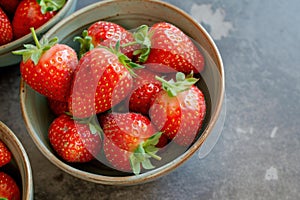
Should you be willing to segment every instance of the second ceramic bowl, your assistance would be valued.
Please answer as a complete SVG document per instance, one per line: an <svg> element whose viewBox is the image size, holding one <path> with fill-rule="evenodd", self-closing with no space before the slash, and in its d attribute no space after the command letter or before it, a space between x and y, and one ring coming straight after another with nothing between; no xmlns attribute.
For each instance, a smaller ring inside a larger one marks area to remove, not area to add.
<svg viewBox="0 0 300 200"><path fill-rule="evenodd" d="M31 167L29 159L27 154L22 144L17 137L4 123L0 121L0 140L4 142L7 147L10 151L12 155L12 161L3 167L5 172L12 176L17 183L17 184L20 188L20 191L22 196L21 200L33 200L34 192L33 180Z"/></svg>
<svg viewBox="0 0 300 200"><path fill-rule="evenodd" d="M12 54L12 51L18 50L23 48L23 44L27 44L32 42L33 41L31 33L26 35L18 39L4 45L0 45L0 58L1 62L0 63L0 67L5 67L13 65L18 63L21 61L21 57ZM36 34L41 35L48 31L48 30L59 22L66 17L73 13L76 7L77 1L78 0L68 0L62 9L51 19L36 30Z"/></svg>

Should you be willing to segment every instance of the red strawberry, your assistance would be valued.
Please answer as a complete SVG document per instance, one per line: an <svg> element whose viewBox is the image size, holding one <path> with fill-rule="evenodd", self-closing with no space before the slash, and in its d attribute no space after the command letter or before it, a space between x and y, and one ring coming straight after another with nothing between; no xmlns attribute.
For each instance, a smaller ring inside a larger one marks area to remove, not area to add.
<svg viewBox="0 0 300 200"><path fill-rule="evenodd" d="M78 64L78 60L76 52L70 47L66 45L62 44L57 44L57 37L49 41L45 38L39 43L33 29L32 30L33 36L37 46L29 45L25 45L26 49L12 52L18 55L23 55L23 60L20 64L20 69L22 77L27 84L35 90L41 94L52 99L60 101L67 101L67 99L71 85L71 81L73 77L73 73Z"/></svg>
<svg viewBox="0 0 300 200"><path fill-rule="evenodd" d="M134 113L112 113L100 116L100 124L103 130L104 136L104 153L111 166L121 171L132 172L139 174L141 170L141 166L145 169L151 169L155 167L151 163L150 158L152 157L159 160L162 158L156 155L158 148L154 146L159 142L159 139L162 133L156 133L155 129L151 123L148 118L140 114Z"/></svg>
<svg viewBox="0 0 300 200"><path fill-rule="evenodd" d="M103 21L97 21L88 27L88 30L84 30L81 37L75 37L74 40L80 42L80 54L81 56L88 51L96 47L101 46L105 46L109 48L116 46L118 41L120 44L120 51L124 54L131 59L133 58L133 53L137 46L138 45L130 45L134 40L133 34L125 29L121 26L117 24L111 22Z"/></svg>
<svg viewBox="0 0 300 200"><path fill-rule="evenodd" d="M204 57L189 37L185 33L175 26L169 23L164 22L160 22L153 25L147 33L148 27L144 25L140 27L135 35L138 35L139 38L135 37L138 44L142 44L142 49L135 51L135 54L140 54L139 60L145 63L145 66L155 71L160 72L171 72L178 71L189 75L193 70L193 73L198 73L202 71L204 67Z"/></svg>
<svg viewBox="0 0 300 200"><path fill-rule="evenodd" d="M163 79L158 78L163 84L163 89L155 98L152 103L149 113L152 123L161 131L165 134L171 139L178 144L183 146L187 146L191 144L195 138L201 127L205 115L206 109L205 101L203 93L193 84L198 80L194 78L187 78L186 80L184 74L179 72L176 76L177 80L175 83L173 80L168 81L168 82Z"/></svg>
<svg viewBox="0 0 300 200"><path fill-rule="evenodd" d="M53 99L47 98L49 107L52 112L57 116L58 116L67 112L68 112L68 103L64 101L58 101Z"/></svg>
<svg viewBox="0 0 300 200"><path fill-rule="evenodd" d="M123 54L119 53L119 51L115 52L111 52L106 48L95 48L86 53L80 60L79 63L78 68L76 69L72 85L71 94L69 100L69 109L72 114L73 115L78 118L85 118L98 113L106 111L123 100L129 93L132 87L132 77L131 73L133 73L131 67L137 67L137 65L133 63Z"/></svg>
<svg viewBox="0 0 300 200"><path fill-rule="evenodd" d="M92 37L92 42L95 47L100 45L110 47L114 47L119 40L121 45L129 43L134 42L134 38L131 32L128 31L121 26L117 24L110 22L103 21L99 21L94 23L88 28L88 35ZM130 58L132 58L132 55L134 50L134 46L128 46L124 48L121 47L120 51Z"/></svg>
<svg viewBox="0 0 300 200"><path fill-rule="evenodd" d="M20 191L18 186L13 178L7 174L3 172L0 172L0 199L18 200L20 200Z"/></svg>
<svg viewBox="0 0 300 200"><path fill-rule="evenodd" d="M4 166L5 165L11 161L12 156L10 151L4 143L0 140L0 167Z"/></svg>
<svg viewBox="0 0 300 200"><path fill-rule="evenodd" d="M30 28L32 27L36 29L43 25L44 24L52 18L57 12L60 8L62 8L65 3L65 1L57 0L52 0L48 1L42 0L22 0L19 4L15 12L15 14L12 23L13 27L14 35L16 39L21 37L29 33L30 33Z"/></svg>
<svg viewBox="0 0 300 200"><path fill-rule="evenodd" d="M1 8L0 6L0 45L3 45L12 41L13 37L12 25L11 24L7 16Z"/></svg>
<svg viewBox="0 0 300 200"><path fill-rule="evenodd" d="M148 115L148 113L150 106L151 102L155 95L156 94L162 90L161 86L161 82L155 79L156 74L149 70L146 69L136 70L136 75L137 75L134 80L133 89L132 93L129 96L129 109L130 111L140 113L144 115Z"/></svg>
<svg viewBox="0 0 300 200"><path fill-rule="evenodd" d="M48 134L49 140L52 146L59 156L68 162L88 162L92 160L99 152L102 144L99 133L95 129L91 129L90 124L86 123L78 122L74 120L69 116L64 114L56 118L51 124L49 128L49 132Z"/></svg>
<svg viewBox="0 0 300 200"><path fill-rule="evenodd" d="M13 16L17 7L19 3L19 0L0 0L0 7L6 12L8 16Z"/></svg>

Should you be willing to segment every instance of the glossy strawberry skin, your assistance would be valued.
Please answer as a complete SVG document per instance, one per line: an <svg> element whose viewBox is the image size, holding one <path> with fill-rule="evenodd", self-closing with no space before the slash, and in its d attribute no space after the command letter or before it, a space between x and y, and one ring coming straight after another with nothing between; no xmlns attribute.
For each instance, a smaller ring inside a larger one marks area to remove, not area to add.
<svg viewBox="0 0 300 200"><path fill-rule="evenodd" d="M77 67L78 61L76 52L68 46L63 44L56 44L44 53L41 57L36 66L31 59L30 59L25 62L22 61L20 65L20 69L23 80L32 88L36 91L45 96L59 101L67 101L71 84L73 73Z"/></svg>
<svg viewBox="0 0 300 200"><path fill-rule="evenodd" d="M20 190L14 179L9 175L3 172L0 172L0 197L8 199L16 200L20 200Z"/></svg>
<svg viewBox="0 0 300 200"><path fill-rule="evenodd" d="M148 115L148 113L150 106L151 102L152 102L155 95L162 90L161 86L161 82L155 79L156 74L149 70L145 69L141 69L136 71L136 77L134 78L133 89L130 95L129 96L129 109L130 111L140 113L144 115Z"/></svg>
<svg viewBox="0 0 300 200"><path fill-rule="evenodd" d="M132 33L126 30L126 29L119 25L111 22L103 21L99 21L94 23L88 28L88 35L92 37L92 42L95 47L96 47L100 45L108 47L115 47L117 42L119 41L121 45L126 44L130 42L133 42L134 40ZM123 53L130 58L134 57L133 56L133 52L136 46L132 45L131 46L125 47L121 47L121 52Z"/></svg>
<svg viewBox="0 0 300 200"><path fill-rule="evenodd" d="M151 51L147 60L145 63L146 66L155 71L163 73L174 72L182 72L186 74L190 74L193 70L194 74L199 73L203 70L204 66L204 57L188 36L178 28L171 24L165 22L161 22L153 25L149 30L150 34L153 34L150 39L151 41Z"/></svg>
<svg viewBox="0 0 300 200"><path fill-rule="evenodd" d="M158 130L163 132L167 137L182 146L188 146L192 143L199 131L202 125L205 116L206 110L205 100L203 94L196 86L192 86L189 90L182 92L174 97L170 97L164 90L158 93L151 105L149 112L150 118L152 122L157 128Z"/></svg>
<svg viewBox="0 0 300 200"><path fill-rule="evenodd" d="M37 2L37 0L22 0L19 4L15 12L15 14L12 23L14 34L15 39L17 39L29 33L30 33L30 28L33 27L36 29L38 28L54 17L57 12L55 11L46 12L45 14L42 14L40 5Z"/></svg>
<svg viewBox="0 0 300 200"><path fill-rule="evenodd" d="M109 114L101 115L99 121L104 133L104 152L107 159L113 167L119 170L128 172L132 171L130 164L129 158L130 156L138 146L139 144L147 139L156 133L156 131L149 119L144 116L140 114L134 113L111 113Z"/></svg>
<svg viewBox="0 0 300 200"><path fill-rule="evenodd" d="M91 161L99 152L101 148L101 141L100 137L98 133L91 133L88 124L82 124L73 120L69 115L63 114L58 117L54 120L50 126L48 135L50 143L59 156L64 160L68 162L77 162L82 163Z"/></svg>
<svg viewBox="0 0 300 200"><path fill-rule="evenodd" d="M0 140L0 167L1 167L7 164L11 161L12 156L10 151L4 143Z"/></svg>
<svg viewBox="0 0 300 200"><path fill-rule="evenodd" d="M12 26L7 16L4 11L3 11L0 6L0 46L9 43L13 38L13 33Z"/></svg>
<svg viewBox="0 0 300 200"><path fill-rule="evenodd" d="M69 109L73 116L80 118L90 117L92 115L107 111L113 106L125 99L132 87L132 77L126 67L120 63L116 55L104 48L96 48L86 53L80 60L77 68L75 72L71 90L71 94L68 102L69 104Z"/></svg>

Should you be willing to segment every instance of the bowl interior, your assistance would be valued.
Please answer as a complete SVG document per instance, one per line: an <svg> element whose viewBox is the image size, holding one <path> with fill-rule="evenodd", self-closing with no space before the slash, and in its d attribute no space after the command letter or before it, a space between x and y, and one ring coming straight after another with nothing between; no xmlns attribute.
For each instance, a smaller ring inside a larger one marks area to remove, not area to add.
<svg viewBox="0 0 300 200"><path fill-rule="evenodd" d="M0 63L0 67L4 67L19 63L21 60L21 56L17 56L12 54L11 52L23 48L23 44L27 44L33 42L31 34L28 34L18 39L4 45L0 45L0 58L1 62ZM68 0L65 5L54 17L37 29L36 28L36 33L39 37L60 21L67 16L74 12L75 8L76 8L77 0Z"/></svg>
<svg viewBox="0 0 300 200"><path fill-rule="evenodd" d="M0 170L2 170L8 174L13 177L13 178L19 186L22 197L23 200L29 200L33 199L33 183L31 167L27 154L21 143L11 130L3 123L0 120L0 139L5 143L12 154L12 161L6 165Z"/></svg>
<svg viewBox="0 0 300 200"><path fill-rule="evenodd" d="M197 42L206 59L206 68L201 75L201 80L198 85L205 95L207 106L207 114L203 128L196 141L192 144L188 150L175 148L177 153L169 153L169 150L165 152L164 158L166 158L159 167L154 170L148 171L137 176L113 170L103 165L96 161L88 164L67 164L57 158L48 141L47 134L49 126L53 119L53 116L49 110L46 98L32 90L32 89L21 80L21 105L24 119L28 130L34 141L43 154L56 165L65 171L75 176L95 182L109 184L133 184L151 180L165 174L174 169L181 164L193 154L201 145L210 132L218 116L223 99L224 87L223 66L222 61L217 49L212 40L205 30L187 14L179 9L169 4L159 1L152 0L148 1L132 0L126 0L122 1L106 1L93 4L74 13L69 17L62 21L45 34L44 37L51 38L57 36L61 42L69 45L78 50L78 44L73 41L74 36L81 35L82 31L94 22L101 20L110 21L119 24L127 29L132 29L144 24L151 25L157 22L164 21L172 23L180 28L194 40ZM180 156L177 152L181 152Z"/></svg>

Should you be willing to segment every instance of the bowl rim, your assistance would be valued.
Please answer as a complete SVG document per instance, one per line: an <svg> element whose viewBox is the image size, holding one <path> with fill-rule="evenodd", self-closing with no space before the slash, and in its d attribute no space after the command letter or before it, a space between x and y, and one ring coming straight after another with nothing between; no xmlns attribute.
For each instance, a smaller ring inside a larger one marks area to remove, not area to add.
<svg viewBox="0 0 300 200"><path fill-rule="evenodd" d="M198 31L202 32L210 44L216 57L216 64L219 68L220 78L221 76L220 87L219 102L217 103L214 115L211 116L210 124L206 128L199 139L184 153L172 161L160 167L138 175L132 175L121 177L117 176L113 177L95 174L78 169L66 164L55 156L49 150L39 139L34 132L33 126L30 123L25 104L25 99L26 87L29 87L21 77L20 88L21 110L26 127L32 139L39 149L51 162L62 170L73 175L74 176L84 180L107 185L133 185L150 181L169 173L181 165L195 153L200 148L202 144L211 132L220 114L224 98L225 84L225 78L223 62L219 51L215 43L212 38L204 28L194 19L191 16L181 9L172 4L158 0L147 0L147 1L158 5L167 7L183 16L187 19L196 27ZM94 3L75 12L61 21L49 30L44 36L45 37L55 33L58 28L69 20L97 6L104 6L117 0L107 0ZM132 2L136 1L140 2L140 0L126 0Z"/></svg>
<svg viewBox="0 0 300 200"><path fill-rule="evenodd" d="M19 169L24 166L24 176L21 172L22 182L22 199L24 200L28 200L33 199L33 178L31 166L30 161L25 149L22 144L18 138L12 131L4 122L0 121L0 131L5 134L0 136L2 140L5 136L5 140L7 141L13 146L15 151L17 151L18 157L21 158L22 164L17 163ZM7 145L7 142L4 141L3 142ZM17 156L14 153L13 156Z"/></svg>
<svg viewBox="0 0 300 200"><path fill-rule="evenodd" d="M59 20L60 16L63 15L68 12L68 10L72 7L73 3L77 3L77 0L67 0L66 3L63 8L59 10L55 16L38 28L35 31L37 35L41 34L45 28L49 26L50 27L54 26ZM4 54L17 48L22 46L22 45L30 40L32 36L30 33L29 33L19 38L8 43L0 46L0 55Z"/></svg>

